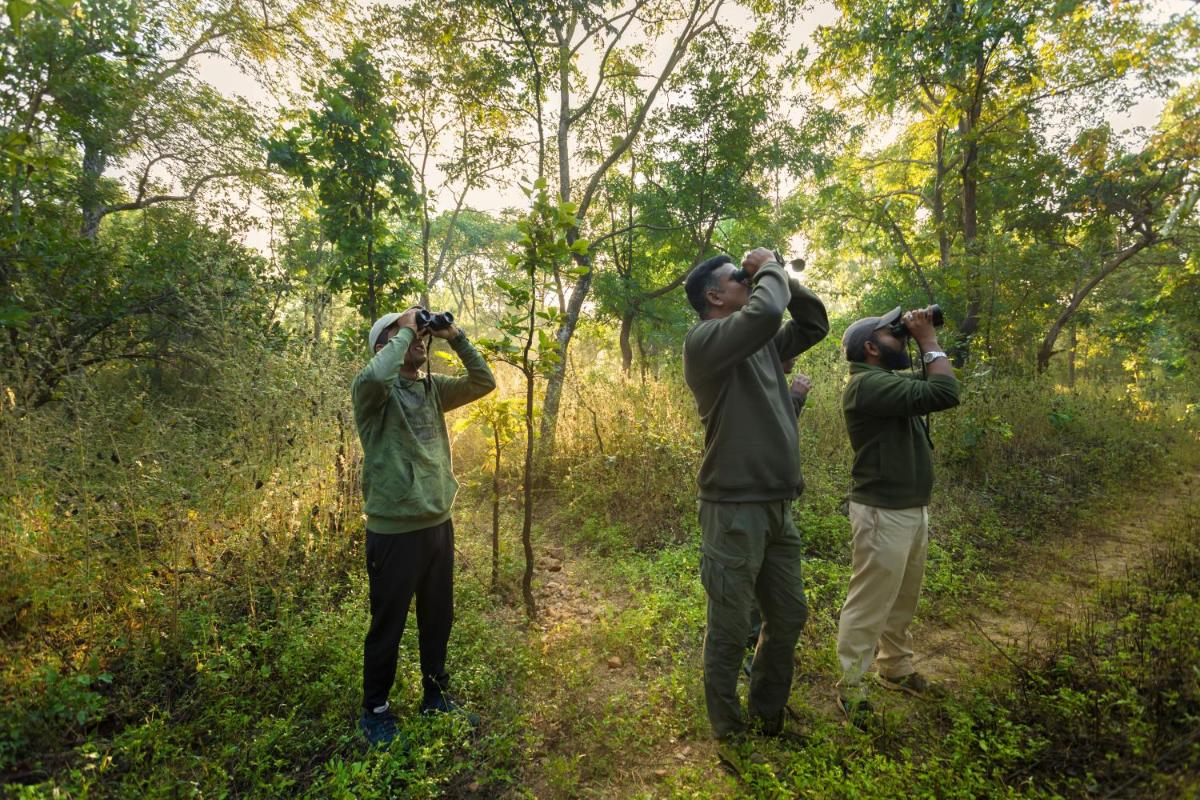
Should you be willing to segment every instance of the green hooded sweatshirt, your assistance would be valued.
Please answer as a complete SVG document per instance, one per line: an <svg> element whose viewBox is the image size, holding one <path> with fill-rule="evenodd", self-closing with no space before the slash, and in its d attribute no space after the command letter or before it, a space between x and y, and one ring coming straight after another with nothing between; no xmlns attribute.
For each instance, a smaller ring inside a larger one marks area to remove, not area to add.
<svg viewBox="0 0 1200 800"><path fill-rule="evenodd" d="M408 349L416 334L404 327L379 350L352 383L352 395L354 415L364 454L363 487L368 530L377 533L405 533L438 525L447 520L459 485L452 472L450 445L443 414L491 392L496 387L495 378L483 358L462 333L448 342L468 369L465 377L430 374L419 380L409 380L399 374Z"/></svg>
<svg viewBox="0 0 1200 800"><path fill-rule="evenodd" d="M701 320L686 333L683 356L685 379L695 397L705 431L705 446L698 479L700 499L715 502L763 502L795 499L803 490L798 448L797 420L782 362L814 346L828 334L829 324L823 303L776 264L770 261L756 273L754 286L746 306L726 318ZM780 327L785 308L793 319Z"/></svg>

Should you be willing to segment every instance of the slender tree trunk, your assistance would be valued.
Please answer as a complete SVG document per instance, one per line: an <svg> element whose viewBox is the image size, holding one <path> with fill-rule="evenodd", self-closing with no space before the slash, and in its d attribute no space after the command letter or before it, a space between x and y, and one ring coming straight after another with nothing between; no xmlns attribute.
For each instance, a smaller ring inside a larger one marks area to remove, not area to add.
<svg viewBox="0 0 1200 800"><path fill-rule="evenodd" d="M939 253L939 268L944 271L949 267L951 254L950 237L946 226L945 209L945 151L946 129L939 125L935 138L936 156L935 175L932 202L932 215L938 237Z"/></svg>
<svg viewBox="0 0 1200 800"><path fill-rule="evenodd" d="M419 299L421 307L429 308L429 290L431 282L430 253L430 245L431 225L429 217L427 196L422 200L422 240L421 244L422 250L422 278L423 284Z"/></svg>
<svg viewBox="0 0 1200 800"><path fill-rule="evenodd" d="M622 318L620 332L620 347L622 359L622 366L623 374L628 377L631 370L633 355L631 343L631 332L635 315L635 309L631 308L625 312Z"/></svg>
<svg viewBox="0 0 1200 800"><path fill-rule="evenodd" d="M1069 330L1068 351L1068 360L1067 364L1068 374L1068 388L1074 388L1076 379L1077 333L1077 320L1072 319Z"/></svg>
<svg viewBox="0 0 1200 800"><path fill-rule="evenodd" d="M535 333L536 321L535 313L538 303L535 267L530 264L530 308L527 323L528 333L522 356L522 372L526 383L525 416L526 444L523 477L523 519L521 536L525 560L522 582L522 593L528 620L532 622L538 616L532 589L534 555L531 538L533 506L532 487L535 440L534 435L534 391L537 374L530 357Z"/></svg>
<svg viewBox="0 0 1200 800"><path fill-rule="evenodd" d="M533 420L534 400L534 375L527 373L525 377L526 383L526 407L525 412L526 446L523 481L523 509L522 542L525 561L522 582L522 594L528 620L533 621L537 616L536 604L532 591L534 556L531 539L532 519L532 479L534 448L534 424Z"/></svg>
<svg viewBox="0 0 1200 800"><path fill-rule="evenodd" d="M567 352L592 279L591 259L587 256L575 256L576 263L588 270L577 279L569 300L566 304L563 320L556 334L560 357L548 377L540 431L541 447L546 455L554 451L557 421L568 360ZM569 44L574 32L573 21L566 31L559 31L559 114L556 138L558 147L559 177L559 202L569 202L571 189L569 135L571 120L570 83L570 57ZM578 237L577 230L570 230L567 237L572 244Z"/></svg>
<svg viewBox="0 0 1200 800"><path fill-rule="evenodd" d="M593 273L590 256L576 256L576 262L581 266L585 267L589 270L579 277L574 287L562 322L556 336L560 357L547 380L546 394L543 409L541 432L543 452L548 453L553 451L556 432L556 427L567 363L567 351L577 325L584 301L589 291ZM573 242L576 237L570 233L567 238Z"/></svg>
<svg viewBox="0 0 1200 800"><path fill-rule="evenodd" d="M960 172L962 185L961 210L961 222L966 260L966 273L965 288L967 299L966 313L959 326L960 340L955 348L954 357L956 365L961 366L969 356L970 339L979 330L982 299L979 284L979 260L981 255L978 239L978 183L977 166L979 150L975 135L978 106L972 106L960 116L959 130L965 149L963 164Z"/></svg>
<svg viewBox="0 0 1200 800"><path fill-rule="evenodd" d="M100 184L106 167L107 157L97 144L85 141L81 175L79 196L82 215L81 236L94 241L97 237L100 221L103 215L103 207L100 192Z"/></svg>
<svg viewBox="0 0 1200 800"><path fill-rule="evenodd" d="M493 431L494 441L494 461L492 491L492 553L491 576L491 593L497 593L499 589L500 521L500 488L501 446L499 428L495 427Z"/></svg>
<svg viewBox="0 0 1200 800"><path fill-rule="evenodd" d="M368 321L372 322L378 318L377 279L373 266L372 239L368 238L367 247L368 277L368 286L366 316Z"/></svg>

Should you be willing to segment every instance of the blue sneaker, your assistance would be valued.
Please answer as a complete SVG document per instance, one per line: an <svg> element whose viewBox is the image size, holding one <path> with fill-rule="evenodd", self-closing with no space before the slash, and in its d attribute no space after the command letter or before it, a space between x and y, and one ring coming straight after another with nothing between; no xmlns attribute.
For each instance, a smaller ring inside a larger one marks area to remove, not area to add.
<svg viewBox="0 0 1200 800"><path fill-rule="evenodd" d="M397 719L390 709L378 713L364 710L357 725L371 747L385 747L391 744L399 735Z"/></svg>
<svg viewBox="0 0 1200 800"><path fill-rule="evenodd" d="M442 713L448 713L460 716L466 720L472 729L477 728L481 722L480 717L466 709L453 698L448 692L440 691L435 694L425 696L421 704L420 710L422 714L427 715Z"/></svg>

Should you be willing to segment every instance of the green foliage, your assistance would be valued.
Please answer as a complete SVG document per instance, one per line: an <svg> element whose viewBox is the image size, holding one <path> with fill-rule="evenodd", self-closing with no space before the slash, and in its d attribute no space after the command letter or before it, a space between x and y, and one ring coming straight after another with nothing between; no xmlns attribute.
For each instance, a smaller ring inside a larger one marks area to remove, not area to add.
<svg viewBox="0 0 1200 800"><path fill-rule="evenodd" d="M413 190L411 169L401 151L396 129L400 111L385 98L385 81L365 41L352 44L345 57L332 63L329 76L321 81L315 93L316 109L309 112L307 122L286 131L281 138L267 142L268 161L307 186L316 188L322 231L327 240L337 246L340 261L324 280L332 291L347 290L366 321L374 321L383 309L394 304L417 284L398 271L406 253L402 220L417 209L421 197Z"/></svg>

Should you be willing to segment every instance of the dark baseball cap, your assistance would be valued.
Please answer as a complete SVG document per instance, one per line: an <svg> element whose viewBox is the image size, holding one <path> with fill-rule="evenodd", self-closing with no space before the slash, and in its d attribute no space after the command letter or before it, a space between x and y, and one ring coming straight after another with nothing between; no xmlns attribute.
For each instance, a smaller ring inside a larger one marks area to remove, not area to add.
<svg viewBox="0 0 1200 800"><path fill-rule="evenodd" d="M842 346L844 355L848 361L863 361L865 354L862 348L876 330L889 327L899 320L901 315L901 307L898 306L881 316L873 316L860 319L848 326L842 337Z"/></svg>

